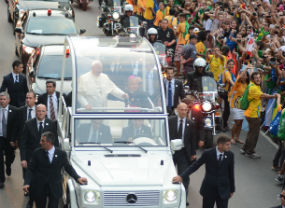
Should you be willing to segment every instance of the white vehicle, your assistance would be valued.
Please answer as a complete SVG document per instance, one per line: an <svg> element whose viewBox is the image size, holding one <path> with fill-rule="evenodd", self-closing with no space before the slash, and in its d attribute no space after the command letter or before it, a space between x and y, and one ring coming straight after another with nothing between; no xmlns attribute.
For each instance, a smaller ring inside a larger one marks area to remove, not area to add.
<svg viewBox="0 0 285 208"><path fill-rule="evenodd" d="M96 207L119 208L131 207L150 208L186 208L185 190L182 184L172 184L172 178L177 174L172 158L171 146L177 148L181 143L170 143L168 131L168 124L162 80L158 59L153 49L146 39L140 39L136 40L128 38L110 37L68 37L65 42L66 52L65 58L72 58L72 107L67 107L63 101L60 105L59 132L62 148L68 152L70 162L81 177L88 177L88 185L80 185L66 175L63 186L65 191L63 201L66 207L79 208Z"/></svg>

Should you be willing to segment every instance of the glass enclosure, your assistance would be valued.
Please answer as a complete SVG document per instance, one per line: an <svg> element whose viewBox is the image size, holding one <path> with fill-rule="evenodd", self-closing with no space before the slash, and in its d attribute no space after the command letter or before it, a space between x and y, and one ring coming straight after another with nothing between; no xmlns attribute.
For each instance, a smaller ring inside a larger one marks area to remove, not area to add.
<svg viewBox="0 0 285 208"><path fill-rule="evenodd" d="M75 132L74 137L75 143L75 147L105 146L142 146L146 147L153 146L167 146L166 125L165 119L142 119L138 118L132 119L89 119L76 118L74 124L74 128Z"/></svg>
<svg viewBox="0 0 285 208"><path fill-rule="evenodd" d="M155 56L146 40L140 39L137 41L130 41L130 38L120 38L116 37L112 38L81 38L72 37L72 43L74 48L75 58L76 78L72 79L76 82L76 98L75 107L76 113L142 113L162 113L162 105L161 100L162 93L160 76Z"/></svg>
<svg viewBox="0 0 285 208"><path fill-rule="evenodd" d="M211 101L215 101L215 100L218 95L217 84L215 80L211 77L207 76L203 76L202 79L202 86L203 92L200 92L200 96L203 96L204 99Z"/></svg>

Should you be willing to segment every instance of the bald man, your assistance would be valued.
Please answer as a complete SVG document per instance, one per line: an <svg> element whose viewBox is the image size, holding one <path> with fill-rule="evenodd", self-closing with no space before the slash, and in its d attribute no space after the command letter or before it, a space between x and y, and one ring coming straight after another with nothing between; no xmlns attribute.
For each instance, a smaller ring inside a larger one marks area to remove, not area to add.
<svg viewBox="0 0 285 208"><path fill-rule="evenodd" d="M22 137L20 139L20 146L21 164L24 169L24 171L27 167L27 164L30 160L33 152L36 148L40 147L40 143L41 135L43 132L50 131L56 136L55 142L55 146L59 146L59 144L57 134L57 127L56 122L46 118L47 112L46 106L42 104L40 104L36 106L36 117L32 119L27 121L24 126L23 131ZM25 175L25 171L24 172Z"/></svg>
<svg viewBox="0 0 285 208"><path fill-rule="evenodd" d="M96 60L92 62L92 66L90 71L82 75L78 79L78 99L81 106L87 109L91 109L94 107L105 107L107 102L107 98L108 94L110 94L122 100L127 99L128 95L115 85L113 81L105 74L103 72L103 66L100 60Z"/></svg>
<svg viewBox="0 0 285 208"><path fill-rule="evenodd" d="M170 116L168 121L169 123L169 132L170 138L171 140L176 139L182 139L184 146L181 150L176 151L173 157L174 164L177 165L178 173L178 175L185 171L188 166L196 159L196 150L195 152L196 146L196 136L194 132L194 130L193 123L189 120L187 118L188 107L185 103L181 102L182 103L178 104L177 109L178 115L172 116ZM183 184L185 188L187 196L188 194L188 188L190 180L189 177L185 177L184 179L183 177Z"/></svg>

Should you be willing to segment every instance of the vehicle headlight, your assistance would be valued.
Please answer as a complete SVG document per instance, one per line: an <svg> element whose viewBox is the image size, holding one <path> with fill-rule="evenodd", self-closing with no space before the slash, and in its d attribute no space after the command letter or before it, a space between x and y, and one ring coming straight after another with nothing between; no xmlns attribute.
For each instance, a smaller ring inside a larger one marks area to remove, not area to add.
<svg viewBox="0 0 285 208"><path fill-rule="evenodd" d="M205 126L210 127L212 126L212 122L210 118L206 118L205 121Z"/></svg>
<svg viewBox="0 0 285 208"><path fill-rule="evenodd" d="M96 191L87 191L86 193L85 191L84 197L85 201L89 203L91 203L98 202L98 201L100 198L100 193Z"/></svg>
<svg viewBox="0 0 285 208"><path fill-rule="evenodd" d="M119 13L118 12L114 12L112 15L112 16L114 20L118 20L120 17Z"/></svg>
<svg viewBox="0 0 285 208"><path fill-rule="evenodd" d="M206 101L207 102L203 102L202 106L202 110L207 112L211 110L212 108L212 106L210 102Z"/></svg>
<svg viewBox="0 0 285 208"><path fill-rule="evenodd" d="M35 49L31 47L25 46L23 46L23 50L28 54L31 54Z"/></svg>
<svg viewBox="0 0 285 208"><path fill-rule="evenodd" d="M164 191L164 201L167 203L172 203L176 201L177 199L177 190L168 190Z"/></svg>

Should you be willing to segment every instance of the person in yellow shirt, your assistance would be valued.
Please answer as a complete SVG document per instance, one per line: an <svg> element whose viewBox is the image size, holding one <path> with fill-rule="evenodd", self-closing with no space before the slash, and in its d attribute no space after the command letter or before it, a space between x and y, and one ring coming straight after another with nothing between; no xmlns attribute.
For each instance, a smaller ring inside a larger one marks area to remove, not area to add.
<svg viewBox="0 0 285 208"><path fill-rule="evenodd" d="M139 16L142 17L143 15L144 9L145 11L146 0L137 0L137 5L135 13Z"/></svg>
<svg viewBox="0 0 285 208"><path fill-rule="evenodd" d="M168 21L168 27L173 30L176 30L178 21L177 18L176 16L175 18L175 9L171 8L169 11L169 13L166 17L165 15L165 19L169 20Z"/></svg>
<svg viewBox="0 0 285 208"><path fill-rule="evenodd" d="M240 134L244 117L244 110L240 109L237 107L239 99L241 98L245 90L249 83L249 74L246 69L245 71L241 72L233 86L228 96L231 110L230 111L233 121L234 119L234 124L232 127L232 137L231 141L234 145L234 143L244 144L244 142L239 139Z"/></svg>
<svg viewBox="0 0 285 208"><path fill-rule="evenodd" d="M158 27L161 20L163 20L165 16L165 10L163 2L160 2L159 5L159 9L156 13L155 21L154 22L154 26Z"/></svg>
<svg viewBox="0 0 285 208"><path fill-rule="evenodd" d="M171 8L174 6L174 0L169 0L168 3L168 4L165 9L165 15L168 16Z"/></svg>
<svg viewBox="0 0 285 208"><path fill-rule="evenodd" d="M252 159L259 159L261 156L255 153L255 148L258 140L260 129L260 125L261 121L260 117L261 107L261 99L263 98L267 99L276 98L279 96L277 94L271 95L262 92L260 87L262 79L261 78L261 74L258 72L253 72L251 75L251 81L252 81L249 86L248 97L249 105L247 109L244 113L245 116L249 126L249 130L247 134L246 140L244 146L239 150L242 154L247 156Z"/></svg>
<svg viewBox="0 0 285 208"><path fill-rule="evenodd" d="M155 15L154 8L154 0L145 0L145 7L144 14L144 18L147 22L148 26L148 28L151 28L153 25L154 13Z"/></svg>
<svg viewBox="0 0 285 208"><path fill-rule="evenodd" d="M226 63L226 57L223 55L222 54L219 48L220 47L215 47L217 48L207 50L206 54L207 60L207 61L209 64L210 68L209 68L212 73L213 73L214 77L214 79L218 82L220 77L224 70ZM212 53L212 54L209 53L213 52Z"/></svg>
<svg viewBox="0 0 285 208"><path fill-rule="evenodd" d="M180 75L180 69L181 65L180 63L180 59L182 52L183 47L185 43L185 37L187 33L186 28L186 14L183 14L183 13L179 15L179 18L180 22L178 26L176 31L175 31L177 38L178 38L177 43L174 60L175 61L175 65L177 69L177 75Z"/></svg>

